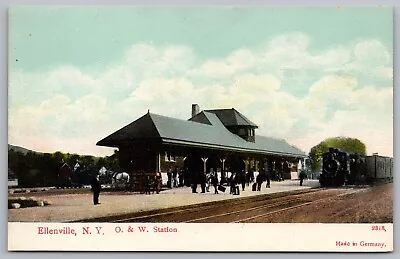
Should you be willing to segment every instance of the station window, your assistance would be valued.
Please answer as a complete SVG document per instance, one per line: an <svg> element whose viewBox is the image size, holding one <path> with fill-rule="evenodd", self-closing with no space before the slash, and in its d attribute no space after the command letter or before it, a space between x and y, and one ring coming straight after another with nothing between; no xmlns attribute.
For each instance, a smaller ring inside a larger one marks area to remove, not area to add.
<svg viewBox="0 0 400 259"><path fill-rule="evenodd" d="M249 137L250 136L254 136L254 129L249 129L248 132Z"/></svg>
<svg viewBox="0 0 400 259"><path fill-rule="evenodd" d="M170 152L165 152L165 161L171 162L175 162L176 160L175 154L174 154Z"/></svg>

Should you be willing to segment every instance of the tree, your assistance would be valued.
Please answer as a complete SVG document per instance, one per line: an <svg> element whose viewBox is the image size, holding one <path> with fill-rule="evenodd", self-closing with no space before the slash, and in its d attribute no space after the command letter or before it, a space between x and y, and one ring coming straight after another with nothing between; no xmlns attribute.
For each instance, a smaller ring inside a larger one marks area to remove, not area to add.
<svg viewBox="0 0 400 259"><path fill-rule="evenodd" d="M45 186L54 186L59 183L58 177L59 171L63 164L67 163L72 169L79 160L80 168L71 175L75 183L82 184L89 184L93 173L97 173L99 169L103 166L112 171L119 171L118 159L119 151L115 151L113 155L106 157L82 156L77 154L63 153L59 151L52 153L40 153L31 151L24 153L10 149L8 152L8 164L9 172L13 172L18 179L18 183L20 187Z"/></svg>
<svg viewBox="0 0 400 259"><path fill-rule="evenodd" d="M358 139L354 138L344 137L331 137L333 138L328 138L321 142L317 145L311 148L309 155L311 162L311 170L316 171L320 169L320 165L323 153L327 152L330 147L339 148L346 152L353 153L358 153L362 155L366 155L366 148L365 144Z"/></svg>
<svg viewBox="0 0 400 259"><path fill-rule="evenodd" d="M56 153L55 151L52 155L53 160L57 163L60 163L61 164L65 162L65 154L61 153L63 152L58 151Z"/></svg>
<svg viewBox="0 0 400 259"><path fill-rule="evenodd" d="M114 154L110 156L102 157L98 159L96 164L98 168L100 168L104 166L107 170L118 171L120 171L118 157L119 154L118 151L114 151Z"/></svg>
<svg viewBox="0 0 400 259"><path fill-rule="evenodd" d="M95 163L94 158L93 156L85 155L80 157L80 162L81 160L82 165L87 166L93 166Z"/></svg>
<svg viewBox="0 0 400 259"><path fill-rule="evenodd" d="M79 161L80 157L78 154L67 154L66 160L65 162L73 167L74 165L75 167L75 164Z"/></svg>

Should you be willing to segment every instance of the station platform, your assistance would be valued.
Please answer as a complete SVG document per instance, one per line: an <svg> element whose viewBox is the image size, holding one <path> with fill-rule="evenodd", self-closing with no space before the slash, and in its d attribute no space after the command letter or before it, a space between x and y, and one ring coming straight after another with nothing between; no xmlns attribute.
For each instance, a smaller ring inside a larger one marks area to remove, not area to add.
<svg viewBox="0 0 400 259"><path fill-rule="evenodd" d="M197 188L198 193L192 193L190 187L184 187L167 189L157 194L153 194L149 195L125 192L109 192L105 191L100 194L100 205L93 205L92 198L92 194L88 189L85 193L64 194L44 193L37 197L37 199L48 201L51 205L40 207L36 207L13 209L8 209L8 222L69 222L95 218L119 215L123 214L169 208L180 206L199 204L207 202L218 201L258 195L298 190L307 189L320 186L318 180L305 180L301 187L298 180L287 180L279 182L271 182L271 188L265 188L266 182L263 183L261 191L252 191L251 186L246 186L245 191L240 190L240 195L235 195L229 194L229 186L225 191L218 194L214 194L214 188L210 187L210 192L200 193L201 188ZM30 193L26 193L23 197L31 197Z"/></svg>

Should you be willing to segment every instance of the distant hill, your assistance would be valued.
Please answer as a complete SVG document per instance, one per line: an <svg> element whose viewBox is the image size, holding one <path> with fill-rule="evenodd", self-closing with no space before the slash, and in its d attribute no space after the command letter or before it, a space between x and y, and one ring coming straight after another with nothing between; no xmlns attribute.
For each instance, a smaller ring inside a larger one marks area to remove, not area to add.
<svg viewBox="0 0 400 259"><path fill-rule="evenodd" d="M45 153L37 151L35 151L22 147L9 144L8 145L8 149L9 151L12 150L16 152L20 152L24 154L25 155L29 152L33 152L39 154L45 154ZM100 157L89 155L92 156L96 163ZM84 156L86 155L82 155L78 154L80 156ZM59 152L61 152L60 150ZM51 154L50 152L49 154Z"/></svg>
<svg viewBox="0 0 400 259"><path fill-rule="evenodd" d="M12 150L16 152L20 152L24 154L27 154L29 152L41 153L39 152L38 152L24 148L24 147L17 146L8 144L8 149L9 151Z"/></svg>

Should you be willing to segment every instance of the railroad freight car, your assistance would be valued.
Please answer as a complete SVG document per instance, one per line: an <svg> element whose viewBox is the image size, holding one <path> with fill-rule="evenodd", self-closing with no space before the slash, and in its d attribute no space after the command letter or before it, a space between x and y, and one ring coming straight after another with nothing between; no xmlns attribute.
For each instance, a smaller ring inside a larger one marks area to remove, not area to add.
<svg viewBox="0 0 400 259"><path fill-rule="evenodd" d="M366 173L365 177L367 182L382 181L392 181L393 179L393 158L389 157L380 156L376 154L374 154L374 155L366 157Z"/></svg>

